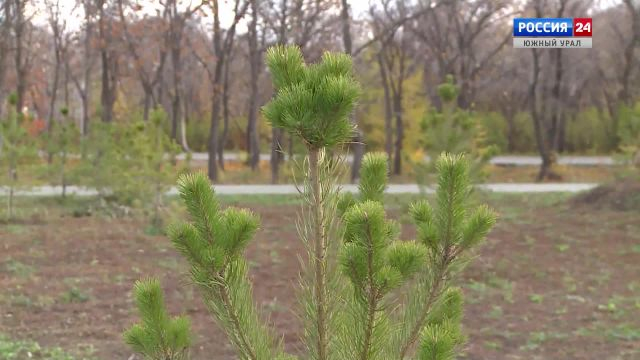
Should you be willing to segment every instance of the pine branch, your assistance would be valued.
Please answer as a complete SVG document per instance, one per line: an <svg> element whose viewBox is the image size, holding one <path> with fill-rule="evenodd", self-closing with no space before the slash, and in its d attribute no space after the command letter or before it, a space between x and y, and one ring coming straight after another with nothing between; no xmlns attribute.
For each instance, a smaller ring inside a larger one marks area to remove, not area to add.
<svg viewBox="0 0 640 360"><path fill-rule="evenodd" d="M436 280L429 289L427 300L422 309L410 332L408 337L400 350L399 359L404 359L410 350L415 344L419 337L420 333L423 328L427 318L428 317L434 303L440 294L442 281L444 281L443 276L444 271L440 271L436 276Z"/></svg>
<svg viewBox="0 0 640 360"><path fill-rule="evenodd" d="M344 235L345 243L341 257L343 272L351 281L356 295L353 307L361 309L362 318L354 318L356 324L362 323L362 331L349 334L357 339L354 343L356 347L351 353L357 353L361 360L378 359L386 349L391 329L385 321L387 309L383 304L385 296L411 278L421 267L426 258L426 252L424 246L411 242L392 241L398 236L398 228L394 223L385 220L384 209L381 202L383 192L387 179L386 154L370 154L363 159L362 174L360 184L361 192L358 199L351 199L351 205L346 206L344 217L345 231ZM374 337L374 330L378 335Z"/></svg>
<svg viewBox="0 0 640 360"><path fill-rule="evenodd" d="M233 333L237 335L238 339L237 341L239 349L241 349L245 352L248 359L255 360L259 359L255 356L255 352L246 337L237 315L237 310L230 298L227 287L224 285L219 285L218 288L220 296L228 313L230 319L233 327ZM219 277L218 280L221 284L224 282L224 278Z"/></svg>
<svg viewBox="0 0 640 360"><path fill-rule="evenodd" d="M264 360L284 357L281 345L276 343L269 328L263 324L253 303L251 285L247 275L246 264L241 254L258 227L258 219L248 211L230 208L220 212L218 202L206 176L202 174L180 176L179 185L180 194L192 218L192 222L170 227L169 235L175 246L189 261L193 281L202 291L209 309L235 346L242 359L255 360Z"/></svg>
<svg viewBox="0 0 640 360"><path fill-rule="evenodd" d="M409 292L414 293L427 293L423 303L421 298L412 299L408 307L404 309L403 324L412 324L404 330L395 341L400 346L398 359L404 359L415 346L418 339L422 338L424 343L428 343L434 334L451 332L451 328L436 327L432 326L425 329L435 305L442 297L448 286L448 282L452 275L452 268L464 251L469 250L484 238L495 222L495 215L485 205L475 209L470 216L466 217L469 193L471 188L469 180L469 166L463 155L442 154L435 163L438 171L437 207L434 213L425 201L412 205L411 212L418 227L418 237L430 250L430 272ZM427 350L423 347L421 353L437 354L439 347L433 348L427 346ZM438 345L446 348L448 342ZM443 359L447 358L445 353L441 353Z"/></svg>

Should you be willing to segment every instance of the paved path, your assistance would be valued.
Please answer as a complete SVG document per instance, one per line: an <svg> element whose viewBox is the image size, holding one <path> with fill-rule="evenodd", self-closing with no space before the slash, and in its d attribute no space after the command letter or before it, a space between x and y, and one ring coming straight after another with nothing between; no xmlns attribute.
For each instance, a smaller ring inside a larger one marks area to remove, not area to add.
<svg viewBox="0 0 640 360"><path fill-rule="evenodd" d="M616 165L617 163L612 157L606 156L560 156L558 159L558 164L562 165L583 166L607 166ZM494 157L490 160L491 164L502 166L539 166L542 162L540 157L534 156L520 156L508 155L506 156L498 156Z"/></svg>
<svg viewBox="0 0 640 360"><path fill-rule="evenodd" d="M492 192L505 193L539 193L562 192L579 192L591 189L599 185L594 183L495 183L478 185L478 187ZM295 186L291 184L285 185L215 185L216 193L223 195L252 195L261 194L268 195L297 194L298 192ZM61 188L56 186L42 186L24 190L17 190L15 195L26 196L55 196L61 194ZM417 184L390 184L386 192L390 194L404 194L402 193L414 194L421 193ZM73 186L67 188L67 194L73 194L77 196L89 196L96 195L96 191L92 189ZM352 184L347 184L342 186L345 191L353 192L357 192L357 186ZM0 196L5 196L9 191L5 188L0 188ZM177 194L177 190L174 186L167 194L173 195ZM430 188L426 191L432 193L434 189Z"/></svg>
<svg viewBox="0 0 640 360"><path fill-rule="evenodd" d="M558 156L558 164L562 165L581 166L611 166L619 164L615 159L609 156ZM539 166L541 163L541 158L538 156L505 155L493 157L490 161L491 164L498 166ZM225 152L223 155L224 160L230 162L246 161L246 155L232 152ZM208 161L208 153L204 152L195 152L190 154L193 161L204 162ZM271 155L267 153L265 154L260 154L260 159L264 161L270 161ZM350 164L353 160L353 155L347 155L345 161ZM186 156L185 152L177 155L178 160L184 160ZM79 158L78 154L69 154L69 158ZM45 152L40 152L40 156L46 156ZM429 156L425 156L425 160L430 160ZM285 159L288 159L288 155L284 153Z"/></svg>
<svg viewBox="0 0 640 360"><path fill-rule="evenodd" d="M610 166L618 164L612 157L606 156L560 156L557 163L561 165L584 166ZM491 164L498 166L539 166L541 163L541 158L537 156L506 155L493 157L490 161ZM224 156L225 161L233 161L235 162L244 160L247 157L236 153L225 153ZM199 152L197 153L192 153L192 160L201 161L208 161L208 153ZM269 161L271 157L270 154L260 154L260 160ZM351 155L346 155L346 161L350 163L353 159ZM183 159L187 156L184 154L179 154L177 159ZM425 159L429 159L427 156Z"/></svg>

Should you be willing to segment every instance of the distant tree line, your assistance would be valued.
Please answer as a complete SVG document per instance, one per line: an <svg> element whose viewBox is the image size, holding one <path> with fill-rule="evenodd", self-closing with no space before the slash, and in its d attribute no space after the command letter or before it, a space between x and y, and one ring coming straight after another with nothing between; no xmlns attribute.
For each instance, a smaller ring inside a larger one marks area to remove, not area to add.
<svg viewBox="0 0 640 360"><path fill-rule="evenodd" d="M318 59L325 50L342 51L353 55L357 74L363 85L362 105L350 120L359 127L349 148L355 156L352 175L355 179L364 151L386 150L393 173L402 173L408 155L420 147L420 121L427 113L442 106L436 87L452 75L458 89L457 106L480 116L492 143L507 152L538 152L544 161L538 179L552 177L555 154L563 152L607 152L619 150L623 136L620 123L638 99L640 31L640 3L630 0L603 2L595 0L477 0L383 0L372 2L368 10L353 12L351 0L269 0L194 1L168 0L148 3L129 0L6 0L0 4L0 96L16 93L15 110L21 114L25 109L35 118L45 122L44 131L53 132L57 123L74 120L82 137L88 136L95 122L130 122L134 115L148 121L153 108L161 108L169 115L165 131L186 151L209 151L209 178L216 180L225 167L224 151L247 151L247 165L257 170L260 153L271 153L272 182L278 182L282 160L304 148L292 137L265 125L260 109L274 94L263 60L265 49L275 44L296 44L310 62ZM594 17L594 49L585 50L514 50L510 43L512 17ZM59 116L61 108L68 109L68 116ZM5 118L8 110L0 107Z"/></svg>

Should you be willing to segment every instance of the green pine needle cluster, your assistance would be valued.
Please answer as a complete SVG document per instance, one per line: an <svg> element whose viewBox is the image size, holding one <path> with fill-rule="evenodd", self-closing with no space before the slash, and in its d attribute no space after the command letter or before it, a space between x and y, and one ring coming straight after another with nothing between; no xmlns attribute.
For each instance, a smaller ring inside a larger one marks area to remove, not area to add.
<svg viewBox="0 0 640 360"><path fill-rule="evenodd" d="M268 67L271 73L277 94L273 100L262 108L265 117L274 127L281 128L292 134L299 136L309 148L319 149L325 147L332 147L351 138L354 130L348 117L352 111L360 94L360 87L353 77L351 58L344 54L326 52L319 63L310 65L305 64L301 51L297 46L279 46L268 49L266 57Z"/></svg>
<svg viewBox="0 0 640 360"><path fill-rule="evenodd" d="M400 227L386 216L383 201L388 179L388 160L385 154L367 154L363 160L358 194L341 194L336 179L341 159L331 157L336 145L348 138L352 129L347 117L355 101L358 86L352 78L350 59L345 55L325 54L320 64L306 66L297 47L276 47L269 50L267 59L278 93L264 111L272 124L300 136L307 145L308 156L302 164L305 169L303 181L300 187L303 203L297 225L299 235L307 250L307 258L303 259L300 284L300 314L305 326L302 336L305 347L301 358L322 360L337 359L379 360L395 359L446 360L454 358L465 340L460 324L462 316L462 293L452 286L455 276L469 260L467 254L482 241L495 223L495 214L486 206L471 208L469 198L471 188L469 164L464 155L443 154L435 161L438 183L434 204L421 200L411 205L410 212L417 229L416 240L399 240ZM264 322L252 300L252 291L244 251L259 227L259 219L248 210L230 208L222 209L206 176L202 174L181 175L178 184L180 196L187 209L190 220L170 227L168 234L175 247L188 261L192 281L199 290L209 311L226 334L240 359L264 360L297 358L283 352L283 345ZM153 318L155 304L139 303L143 319ZM133 347L151 359L157 347ZM135 327L126 334L143 332Z"/></svg>
<svg viewBox="0 0 640 360"><path fill-rule="evenodd" d="M131 346L133 350L144 355L147 360L188 360L188 352L191 341L190 323L187 317L170 318L166 311L162 292L159 282L154 279L136 281L134 288L134 296L141 319L141 323L134 325L123 334L126 343Z"/></svg>

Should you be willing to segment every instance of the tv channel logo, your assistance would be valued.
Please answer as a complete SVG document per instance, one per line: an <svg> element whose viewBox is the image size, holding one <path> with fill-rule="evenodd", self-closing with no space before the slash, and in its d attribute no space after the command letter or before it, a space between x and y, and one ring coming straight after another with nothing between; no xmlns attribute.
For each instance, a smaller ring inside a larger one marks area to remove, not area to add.
<svg viewBox="0 0 640 360"><path fill-rule="evenodd" d="M592 48L592 18L514 18L513 23L513 39L515 48Z"/></svg>

